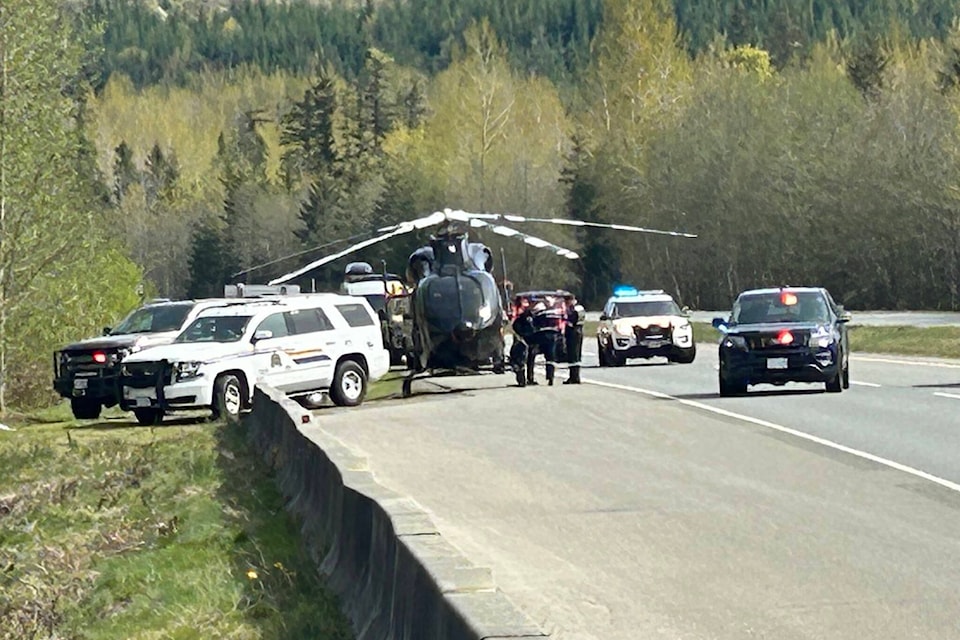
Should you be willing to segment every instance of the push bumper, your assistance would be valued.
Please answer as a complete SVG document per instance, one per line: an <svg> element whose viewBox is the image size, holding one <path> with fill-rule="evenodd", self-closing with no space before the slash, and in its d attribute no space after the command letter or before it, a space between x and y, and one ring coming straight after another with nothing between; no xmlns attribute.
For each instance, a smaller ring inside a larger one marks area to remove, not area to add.
<svg viewBox="0 0 960 640"><path fill-rule="evenodd" d="M747 384L798 382L826 382L834 378L840 370L840 363L833 350L824 349L799 352L745 353L731 349L721 354L720 361L721 374L729 380L744 380Z"/></svg>

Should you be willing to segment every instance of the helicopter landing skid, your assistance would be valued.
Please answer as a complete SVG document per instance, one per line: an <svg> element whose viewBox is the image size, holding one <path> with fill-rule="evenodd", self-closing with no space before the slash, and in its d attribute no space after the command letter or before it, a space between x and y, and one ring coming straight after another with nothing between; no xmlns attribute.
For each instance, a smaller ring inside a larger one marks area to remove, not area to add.
<svg viewBox="0 0 960 640"><path fill-rule="evenodd" d="M403 378L401 389L401 398L409 398L412 394L412 382L417 379L447 377L468 376L473 376L489 374L490 370L483 368L458 367L453 369L434 369L413 371ZM494 366L492 370L493 374L500 374L504 373L503 367Z"/></svg>

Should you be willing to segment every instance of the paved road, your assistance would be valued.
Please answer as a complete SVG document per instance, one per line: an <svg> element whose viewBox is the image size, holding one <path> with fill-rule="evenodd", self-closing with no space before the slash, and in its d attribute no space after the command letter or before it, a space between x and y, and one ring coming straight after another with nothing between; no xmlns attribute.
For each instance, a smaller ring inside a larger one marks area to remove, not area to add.
<svg viewBox="0 0 960 640"><path fill-rule="evenodd" d="M568 639L939 638L960 638L960 468L960 363L852 357L852 389L829 395L816 386L756 387L743 399L717 396L714 345L702 345L695 364L663 365L653 361L615 369L585 368L583 386L511 388L509 376L486 376L444 381L462 392L369 404L354 411L322 411L320 425L369 456L371 467L385 485L410 495L430 511L442 532L476 562L491 566L500 588L556 638Z"/></svg>
<svg viewBox="0 0 960 640"><path fill-rule="evenodd" d="M960 326L960 312L916 311L852 311L853 317L851 325L876 326L914 326L918 327L941 326ZM691 317L694 321L710 323L714 317L726 317L729 313L729 309L725 311L692 311ZM587 320L599 320L600 311L587 313Z"/></svg>

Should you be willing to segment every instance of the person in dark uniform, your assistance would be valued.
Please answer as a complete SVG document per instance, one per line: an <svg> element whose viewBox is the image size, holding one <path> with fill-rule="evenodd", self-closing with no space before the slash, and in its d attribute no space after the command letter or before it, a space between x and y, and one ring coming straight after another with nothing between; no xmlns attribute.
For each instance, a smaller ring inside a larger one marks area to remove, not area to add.
<svg viewBox="0 0 960 640"><path fill-rule="evenodd" d="M548 385L552 385L554 380L558 351L562 349L564 311L561 305L549 304L545 301L540 300L531 305L528 300L522 299L512 326L515 337L510 353L510 363L517 377L518 386L537 385L535 378L535 359L538 354L543 354L546 361L546 376Z"/></svg>
<svg viewBox="0 0 960 640"><path fill-rule="evenodd" d="M518 386L523 387L527 385L527 379L532 380L532 361L535 354L535 344L532 344L535 331L532 311L524 299L516 310L516 314L512 324L514 339L509 355L510 364L516 376Z"/></svg>
<svg viewBox="0 0 960 640"><path fill-rule="evenodd" d="M564 310L562 301L555 298L547 298L536 303L532 308L532 316L535 332L528 342L535 348L528 353L527 368L528 384L537 384L533 376L534 370L534 358L537 353L543 354L545 362L547 385L553 385L558 354L562 349L562 344L564 317Z"/></svg>
<svg viewBox="0 0 960 640"><path fill-rule="evenodd" d="M583 327L585 319L585 308L573 297L566 300L567 306L567 313L564 331L564 350L569 369L569 375L563 384L580 384L580 374L583 337Z"/></svg>

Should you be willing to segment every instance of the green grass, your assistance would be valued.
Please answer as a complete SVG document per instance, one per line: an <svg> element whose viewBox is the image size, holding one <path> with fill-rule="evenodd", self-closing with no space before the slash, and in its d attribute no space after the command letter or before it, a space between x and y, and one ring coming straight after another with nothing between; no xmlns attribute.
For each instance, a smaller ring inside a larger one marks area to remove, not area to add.
<svg viewBox="0 0 960 640"><path fill-rule="evenodd" d="M378 380L370 384L365 400L366 401L382 400L400 396L402 381L406 371L391 371Z"/></svg>
<svg viewBox="0 0 960 640"><path fill-rule="evenodd" d="M954 358L960 358L960 327L909 327L901 326L891 327L851 326L849 330L851 350L855 352L862 352Z"/></svg>
<svg viewBox="0 0 960 640"><path fill-rule="evenodd" d="M27 424L8 420L18 431L0 434L0 638L58 637L75 639L220 638L254 639L295 638L352 639L348 625L299 542L297 526L283 509L283 501L265 467L247 445L242 426L183 422L150 429L123 422Z"/></svg>

